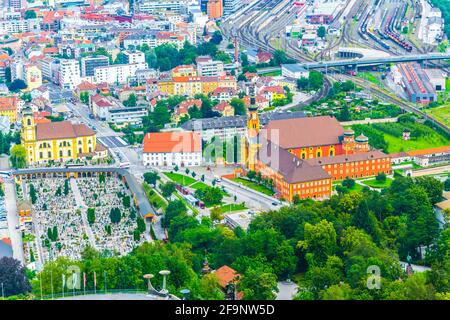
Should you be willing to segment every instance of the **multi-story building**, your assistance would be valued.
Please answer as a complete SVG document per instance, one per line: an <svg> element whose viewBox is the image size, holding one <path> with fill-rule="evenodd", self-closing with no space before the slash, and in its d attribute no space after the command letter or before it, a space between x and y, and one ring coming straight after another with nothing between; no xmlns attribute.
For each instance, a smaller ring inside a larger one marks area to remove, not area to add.
<svg viewBox="0 0 450 320"><path fill-rule="evenodd" d="M27 163L31 165L47 163L51 161L60 162L82 158L100 156L101 152L105 148L97 144L95 132L87 126L83 124L73 124L67 121L43 123L35 123L34 115L31 109L25 109L23 115L21 133L21 144L25 147L27 156Z"/></svg>
<svg viewBox="0 0 450 320"><path fill-rule="evenodd" d="M147 63L137 63L135 64L122 64L99 67L95 68L94 75L94 83L100 83L105 82L109 84L120 83L125 83L130 79L128 78L134 77L137 70L143 70L147 68Z"/></svg>
<svg viewBox="0 0 450 320"><path fill-rule="evenodd" d="M123 61L124 64L130 64L145 63L145 55L143 52L139 51L135 51L125 50L127 51L123 51L124 60Z"/></svg>
<svg viewBox="0 0 450 320"><path fill-rule="evenodd" d="M13 8L17 10L28 7L27 6L27 1L25 0L5 0L5 2L4 2L6 7Z"/></svg>
<svg viewBox="0 0 450 320"><path fill-rule="evenodd" d="M9 118L11 124L17 121L18 103L18 98L14 96L10 97L0 97L0 116L4 116Z"/></svg>
<svg viewBox="0 0 450 320"><path fill-rule="evenodd" d="M113 108L108 110L107 121L112 123L119 127L125 126L127 125L138 126L142 125L142 118L148 115L148 109L144 106L136 107L129 107Z"/></svg>
<svg viewBox="0 0 450 320"><path fill-rule="evenodd" d="M81 83L80 69L78 60L73 59L60 59L59 78L59 84L61 88L66 89L70 89L70 90L74 89L77 85Z"/></svg>
<svg viewBox="0 0 450 320"><path fill-rule="evenodd" d="M222 17L223 13L223 5L222 1L224 0L209 0L207 4L207 13L209 18L212 19L217 19Z"/></svg>
<svg viewBox="0 0 450 320"><path fill-rule="evenodd" d="M38 32L40 31L40 27L39 20L37 19L21 19L17 20L0 20L0 33L9 34L27 32Z"/></svg>
<svg viewBox="0 0 450 320"><path fill-rule="evenodd" d="M100 55L100 56L83 57L80 61L81 65L81 76L84 77L90 76L88 77L94 76L95 70L95 68L107 66L109 66L109 57Z"/></svg>
<svg viewBox="0 0 450 320"><path fill-rule="evenodd" d="M26 90L30 91L42 85L42 72L40 68L37 65L33 64L25 64L24 67L23 76L24 74L24 80L27 86Z"/></svg>
<svg viewBox="0 0 450 320"><path fill-rule="evenodd" d="M144 166L169 167L175 167L173 166L183 167L200 166L202 161L202 145L200 135L194 132L164 132L152 133L154 132L145 134L143 142L143 162Z"/></svg>
<svg viewBox="0 0 450 320"><path fill-rule="evenodd" d="M218 61L214 60L213 61L211 57L199 57L196 59L197 65L197 72L199 76L220 76L225 75L224 69L224 65L222 61Z"/></svg>
<svg viewBox="0 0 450 320"><path fill-rule="evenodd" d="M374 176L380 173L390 174L391 170L391 164L390 157L379 150L369 150L368 138L361 134L355 139L353 130L344 130L336 119L328 116L291 119L270 121L264 129L260 129L259 115L256 107L249 107L250 112L248 120L246 139L243 140L242 161L250 169L261 173L264 178L272 179L278 196L292 202L296 194L301 199L323 199L331 196L332 186L332 181Z"/></svg>
<svg viewBox="0 0 450 320"><path fill-rule="evenodd" d="M166 12L172 12L180 14L181 13L185 13L188 5L193 1L190 0L142 0L137 3L137 11L143 13L154 14Z"/></svg>

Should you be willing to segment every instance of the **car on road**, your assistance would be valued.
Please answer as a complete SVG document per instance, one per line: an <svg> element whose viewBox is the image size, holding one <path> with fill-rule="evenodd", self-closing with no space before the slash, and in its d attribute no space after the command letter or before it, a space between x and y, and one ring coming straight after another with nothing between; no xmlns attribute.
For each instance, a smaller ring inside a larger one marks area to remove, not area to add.
<svg viewBox="0 0 450 320"><path fill-rule="evenodd" d="M94 116L91 112L88 117L91 119L94 119Z"/></svg>
<svg viewBox="0 0 450 320"><path fill-rule="evenodd" d="M279 204L276 202L272 202L273 207L274 206L277 206Z"/></svg>

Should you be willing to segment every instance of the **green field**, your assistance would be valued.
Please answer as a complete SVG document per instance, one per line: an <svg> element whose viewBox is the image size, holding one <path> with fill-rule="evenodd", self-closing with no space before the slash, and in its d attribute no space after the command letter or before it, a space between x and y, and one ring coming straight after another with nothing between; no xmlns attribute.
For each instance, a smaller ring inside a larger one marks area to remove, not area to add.
<svg viewBox="0 0 450 320"><path fill-rule="evenodd" d="M387 188L392 184L393 180L394 179L388 178L387 177L386 181L377 181L376 179L372 179L361 181L364 184L370 187L375 188Z"/></svg>
<svg viewBox="0 0 450 320"><path fill-rule="evenodd" d="M240 178L233 178L232 181L239 183L241 183L245 186L254 190L265 194L271 196L274 194L274 191L273 191L266 187L257 183L246 179Z"/></svg>
<svg viewBox="0 0 450 320"><path fill-rule="evenodd" d="M424 110L424 112L431 116L432 116L438 120L438 121L442 122L448 126L450 126L450 104L447 104L442 106L428 109Z"/></svg>
<svg viewBox="0 0 450 320"><path fill-rule="evenodd" d="M381 86L383 85L379 79L379 77L378 79L379 73L371 72L359 72L357 75L357 77L367 80L379 86Z"/></svg>
<svg viewBox="0 0 450 320"><path fill-rule="evenodd" d="M188 186L196 182L198 182L193 178L182 174L167 172L163 173L170 179L175 182L180 184L184 186Z"/></svg>
<svg viewBox="0 0 450 320"><path fill-rule="evenodd" d="M241 204L227 204L219 207L219 208L221 211L221 213L226 213L236 211L246 210L248 208Z"/></svg>
<svg viewBox="0 0 450 320"><path fill-rule="evenodd" d="M144 190L148 198L150 203L155 209L159 209L160 208L164 209L167 207L167 203L146 183L144 181L143 186ZM153 194L152 192L153 190Z"/></svg>
<svg viewBox="0 0 450 320"><path fill-rule="evenodd" d="M194 189L197 190L202 190L210 186L208 186L208 185L200 181L199 181L195 183L189 186L189 187Z"/></svg>
<svg viewBox="0 0 450 320"><path fill-rule="evenodd" d="M369 139L369 144L376 149L382 149L388 153L406 152L408 151L426 149L450 145L448 139L433 129L421 123L404 123L398 122L396 123L383 123L368 125L353 125L351 129L355 130L355 136L364 133ZM411 137L410 140L404 140L402 136L405 129L409 129L411 133Z"/></svg>

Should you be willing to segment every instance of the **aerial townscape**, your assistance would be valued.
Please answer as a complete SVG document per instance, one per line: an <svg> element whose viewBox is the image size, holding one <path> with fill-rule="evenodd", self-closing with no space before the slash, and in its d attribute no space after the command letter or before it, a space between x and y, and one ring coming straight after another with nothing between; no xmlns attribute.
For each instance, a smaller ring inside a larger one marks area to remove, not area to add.
<svg viewBox="0 0 450 320"><path fill-rule="evenodd" d="M0 12L0 300L450 300L450 2L439 0L4 0Z"/></svg>

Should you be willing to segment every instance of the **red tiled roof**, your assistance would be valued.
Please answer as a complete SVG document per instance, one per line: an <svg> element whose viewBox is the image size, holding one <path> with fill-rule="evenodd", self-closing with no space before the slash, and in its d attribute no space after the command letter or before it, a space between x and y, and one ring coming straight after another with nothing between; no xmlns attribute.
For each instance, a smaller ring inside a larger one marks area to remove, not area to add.
<svg viewBox="0 0 450 320"><path fill-rule="evenodd" d="M67 121L62 121L60 122L42 123L36 124L36 140L47 140L58 139L73 138L85 136L90 136L95 135L95 132L87 126L83 124L73 124Z"/></svg>
<svg viewBox="0 0 450 320"><path fill-rule="evenodd" d="M224 265L216 270L214 273L217 277L220 285L222 288L226 288L227 285L236 280L241 275L237 273L237 271L226 265Z"/></svg>
<svg viewBox="0 0 450 320"><path fill-rule="evenodd" d="M17 108L17 97L0 97L0 110L16 110Z"/></svg>
<svg viewBox="0 0 450 320"><path fill-rule="evenodd" d="M407 152L408 155L411 156L417 156L428 155L438 153L445 153L450 152L450 146L443 146L441 147L431 148L427 149L417 150Z"/></svg>
<svg viewBox="0 0 450 320"><path fill-rule="evenodd" d="M279 142L273 141L285 149L315 146L333 145L341 143L341 136L343 136L344 130L338 121L334 117L326 116L320 116L318 117L310 117L294 119L278 120L270 121L266 128L260 132L263 136L267 136L270 141L271 136L276 137L279 135ZM314 131L314 135L310 133Z"/></svg>
<svg viewBox="0 0 450 320"><path fill-rule="evenodd" d="M144 153L163 153L196 152L201 152L202 145L201 144L201 139L199 134L194 132L158 132L156 133L148 133L144 136L143 145L144 145L143 150Z"/></svg>

